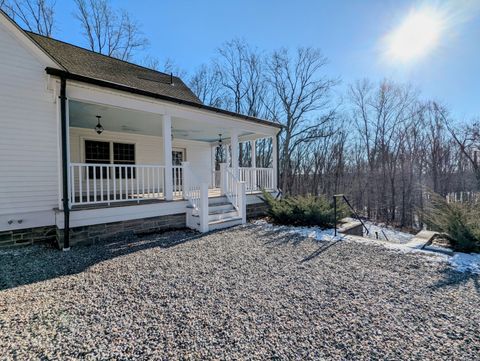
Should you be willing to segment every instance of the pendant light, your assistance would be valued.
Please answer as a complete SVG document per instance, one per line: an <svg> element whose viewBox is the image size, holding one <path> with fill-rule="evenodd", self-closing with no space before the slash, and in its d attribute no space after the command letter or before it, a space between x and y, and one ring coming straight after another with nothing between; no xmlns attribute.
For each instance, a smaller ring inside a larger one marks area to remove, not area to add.
<svg viewBox="0 0 480 361"><path fill-rule="evenodd" d="M97 124L94 129L95 129L95 130L99 135L104 131L104 127L101 125L100 121L101 117L100 115L96 115L97 120Z"/></svg>

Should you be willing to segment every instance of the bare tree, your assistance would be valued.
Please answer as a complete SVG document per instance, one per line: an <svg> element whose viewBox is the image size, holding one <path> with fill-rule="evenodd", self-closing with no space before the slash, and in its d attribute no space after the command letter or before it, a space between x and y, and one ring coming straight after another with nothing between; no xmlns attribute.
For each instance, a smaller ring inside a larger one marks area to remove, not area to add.
<svg viewBox="0 0 480 361"><path fill-rule="evenodd" d="M55 22L54 13L55 1L43 0L0 0L0 8L6 12L11 18L20 23L20 25L33 32L46 36L51 37Z"/></svg>
<svg viewBox="0 0 480 361"><path fill-rule="evenodd" d="M136 52L145 49L148 44L148 40L142 35L139 25L131 19L129 14L123 10L114 10L108 0L75 0L77 9L74 15L80 22L89 46L91 50L123 60L130 60Z"/></svg>
<svg viewBox="0 0 480 361"><path fill-rule="evenodd" d="M215 68L206 65L202 65L192 76L189 81L190 88L204 104L225 109L225 91L221 83L220 75Z"/></svg>
<svg viewBox="0 0 480 361"><path fill-rule="evenodd" d="M282 49L273 53L268 63L269 73L269 81L279 102L280 110L279 118L285 127L283 134L281 154L282 166L282 189L288 192L293 169L292 157L298 146L326 135L324 127L333 118L334 112L330 106L330 91L337 81L323 77L320 73L323 67L327 64L327 60L319 50L311 48L298 48L294 57L290 56L288 50ZM317 115L323 111L327 111L322 116Z"/></svg>
<svg viewBox="0 0 480 361"><path fill-rule="evenodd" d="M452 126L448 120L447 116L443 113L444 120L447 125L454 140L458 146L464 158L468 161L475 176L478 188L480 188L480 120L475 120L470 124L466 124L456 127Z"/></svg>

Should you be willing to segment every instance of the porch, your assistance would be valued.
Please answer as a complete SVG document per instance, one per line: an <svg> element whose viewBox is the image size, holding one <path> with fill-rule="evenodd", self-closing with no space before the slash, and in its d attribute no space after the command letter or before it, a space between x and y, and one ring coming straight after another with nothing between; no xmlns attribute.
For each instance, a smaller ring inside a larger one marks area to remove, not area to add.
<svg viewBox="0 0 480 361"><path fill-rule="evenodd" d="M274 192L277 188L277 158L276 131L269 126L240 121L220 121L214 117L200 117L196 114L160 114L70 98L68 103L69 123L68 197L70 210L86 211L126 207L132 205L150 205L149 215L154 215L154 203L159 207L157 213L179 214L178 207L167 207L167 203L176 202L182 206L187 218L187 225L202 231L209 230L208 225L231 216L231 220L245 222L247 196L265 191ZM229 207L221 207L212 200L221 197ZM128 207L130 211L121 212L123 217L137 208ZM137 214L131 214L132 219L139 218Z"/></svg>

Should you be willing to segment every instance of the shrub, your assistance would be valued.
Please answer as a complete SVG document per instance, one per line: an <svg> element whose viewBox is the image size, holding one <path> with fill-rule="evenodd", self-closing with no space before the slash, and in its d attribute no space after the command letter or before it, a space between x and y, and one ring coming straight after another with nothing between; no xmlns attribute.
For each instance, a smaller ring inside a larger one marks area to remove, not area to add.
<svg viewBox="0 0 480 361"><path fill-rule="evenodd" d="M318 226L323 228L334 227L334 210L333 201L328 201L327 197L321 196L316 197L312 196L305 196L287 197L277 200L270 194L264 191L264 197L269 208L268 213L273 222L284 225L305 226ZM337 220L344 218L348 213L345 205L337 201Z"/></svg>
<svg viewBox="0 0 480 361"><path fill-rule="evenodd" d="M445 233L450 242L456 251L467 252L480 252L480 206L472 203L449 203L441 196L429 191L429 199L426 207L423 213L426 224L433 230Z"/></svg>

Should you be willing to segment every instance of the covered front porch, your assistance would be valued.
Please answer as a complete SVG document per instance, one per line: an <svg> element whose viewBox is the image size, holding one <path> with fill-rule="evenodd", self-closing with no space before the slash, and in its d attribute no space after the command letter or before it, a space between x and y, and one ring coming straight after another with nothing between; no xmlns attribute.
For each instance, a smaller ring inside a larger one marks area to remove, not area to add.
<svg viewBox="0 0 480 361"><path fill-rule="evenodd" d="M233 182L241 183L247 195L265 190L272 191L277 190L277 136L267 127L242 121L230 122L213 118L197 117L195 113L161 114L71 98L68 103L69 117L69 201L71 209L78 209L186 200L193 204L202 187L207 188L206 195L210 198L233 194Z"/></svg>

